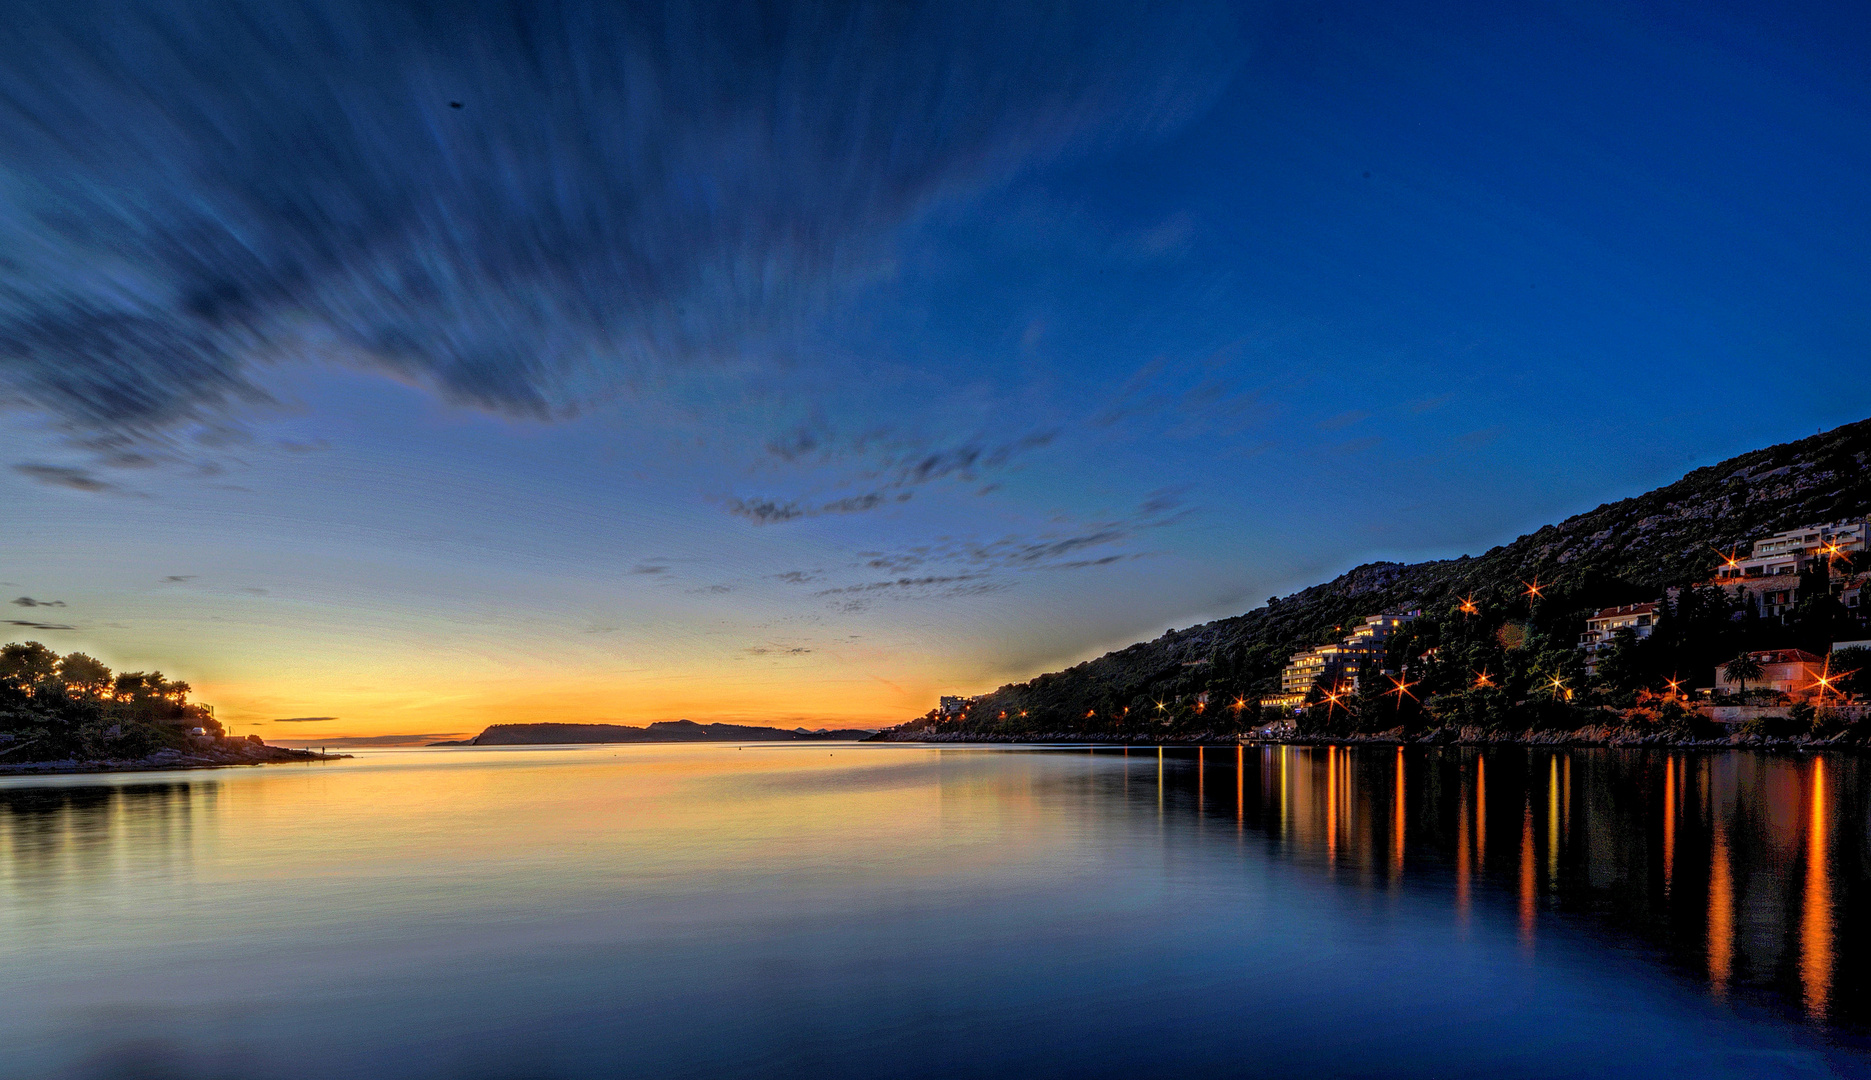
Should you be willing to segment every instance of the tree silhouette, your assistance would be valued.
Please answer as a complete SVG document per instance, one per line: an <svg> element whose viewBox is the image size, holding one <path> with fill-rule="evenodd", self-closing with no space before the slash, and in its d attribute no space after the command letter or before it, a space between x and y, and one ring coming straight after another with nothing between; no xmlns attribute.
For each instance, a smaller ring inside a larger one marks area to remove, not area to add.
<svg viewBox="0 0 1871 1080"><path fill-rule="evenodd" d="M1724 677L1729 681L1736 682L1739 686L1739 693L1744 696L1746 691L1746 683L1749 679L1758 680L1764 675L1762 665L1749 653L1743 652L1728 661L1723 668Z"/></svg>

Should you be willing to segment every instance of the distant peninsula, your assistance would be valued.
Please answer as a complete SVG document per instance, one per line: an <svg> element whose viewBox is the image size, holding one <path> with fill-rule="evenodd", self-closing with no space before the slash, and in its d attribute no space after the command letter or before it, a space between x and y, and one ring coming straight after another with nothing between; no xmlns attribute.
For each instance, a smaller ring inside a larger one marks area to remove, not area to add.
<svg viewBox="0 0 1871 1080"><path fill-rule="evenodd" d="M84 653L59 654L41 643L30 641L0 646L0 775L19 774L190 769L320 760L350 755L330 755L267 745L257 736L231 737L208 706L188 701L189 683L170 680L160 672L114 672L106 665Z"/></svg>
<svg viewBox="0 0 1871 1080"><path fill-rule="evenodd" d="M651 723L646 727L606 724L546 723L491 725L472 739L435 742L430 746L493 746L618 743L853 741L867 739L876 733L873 729L788 729L720 723L700 724L685 719Z"/></svg>

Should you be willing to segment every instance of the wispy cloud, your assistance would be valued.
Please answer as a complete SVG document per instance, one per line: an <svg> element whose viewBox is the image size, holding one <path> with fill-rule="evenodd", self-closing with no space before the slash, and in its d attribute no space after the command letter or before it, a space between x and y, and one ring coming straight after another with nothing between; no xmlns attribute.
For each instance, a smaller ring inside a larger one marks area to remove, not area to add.
<svg viewBox="0 0 1871 1080"><path fill-rule="evenodd" d="M819 590L815 595L824 596L852 595L888 591L922 590L979 581L987 575L979 573L959 575L908 577Z"/></svg>
<svg viewBox="0 0 1871 1080"><path fill-rule="evenodd" d="M335 716L316 716L310 717L277 718L268 722L276 723L307 723L333 721L340 718Z"/></svg>
<svg viewBox="0 0 1871 1080"><path fill-rule="evenodd" d="M860 513L893 503L907 502L912 496L910 492L901 492L891 495L881 492L871 492L863 495L847 497L813 505L803 505L796 501L782 503L772 499L730 499L727 504L729 512L762 525L776 524L803 518L834 514Z"/></svg>
<svg viewBox="0 0 1871 1080"><path fill-rule="evenodd" d="M77 629L74 625L45 623L25 620L4 620L5 624L30 629L50 631L69 631Z"/></svg>
<svg viewBox="0 0 1871 1080"><path fill-rule="evenodd" d="M806 445L826 459L841 454L855 459L872 459L857 475L873 490L831 499L732 498L725 503L729 512L764 526L824 515L861 513L909 501L917 488L950 478L969 483L977 483L983 472L1005 468L1019 455L1048 446L1058 434L1045 429L996 444L975 440L936 449L870 437L857 440L844 450L834 445L830 435L795 433L780 451L768 445L783 460L793 461L792 450Z"/></svg>
<svg viewBox="0 0 1871 1080"><path fill-rule="evenodd" d="M14 464L13 471L44 485L91 493L118 493L124 491L119 485L101 479L89 470L75 467L29 463Z"/></svg>
<svg viewBox="0 0 1871 1080"><path fill-rule="evenodd" d="M64 601L55 600L47 601L37 600L28 596L22 596L10 601L12 605L28 608L48 607L63 608L67 606Z"/></svg>

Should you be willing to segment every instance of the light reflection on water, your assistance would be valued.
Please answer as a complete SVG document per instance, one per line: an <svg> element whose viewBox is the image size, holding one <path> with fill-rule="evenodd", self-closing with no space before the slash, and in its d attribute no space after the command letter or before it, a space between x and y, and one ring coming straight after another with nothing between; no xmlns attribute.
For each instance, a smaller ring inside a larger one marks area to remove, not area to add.
<svg viewBox="0 0 1871 1080"><path fill-rule="evenodd" d="M1 1075L16 1077L1278 1075L1298 1070L1327 1075L1871 1075L1859 1032L1867 1024L1865 898L1871 771L1861 759L1649 752L1299 748L969 749L838 745L377 750L350 762L223 772L0 781Z"/></svg>

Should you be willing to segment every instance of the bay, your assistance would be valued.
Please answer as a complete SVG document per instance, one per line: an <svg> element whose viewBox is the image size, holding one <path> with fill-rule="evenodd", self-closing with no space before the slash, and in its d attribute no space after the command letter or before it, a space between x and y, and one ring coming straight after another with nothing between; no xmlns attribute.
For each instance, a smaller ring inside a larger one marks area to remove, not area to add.
<svg viewBox="0 0 1871 1080"><path fill-rule="evenodd" d="M0 780L0 1077L1238 1076L1640 1076L1869 1076L1866 899L1871 868L1871 775L1860 758L1540 749L931 747L880 744L377 749L349 761L209 772Z"/></svg>

